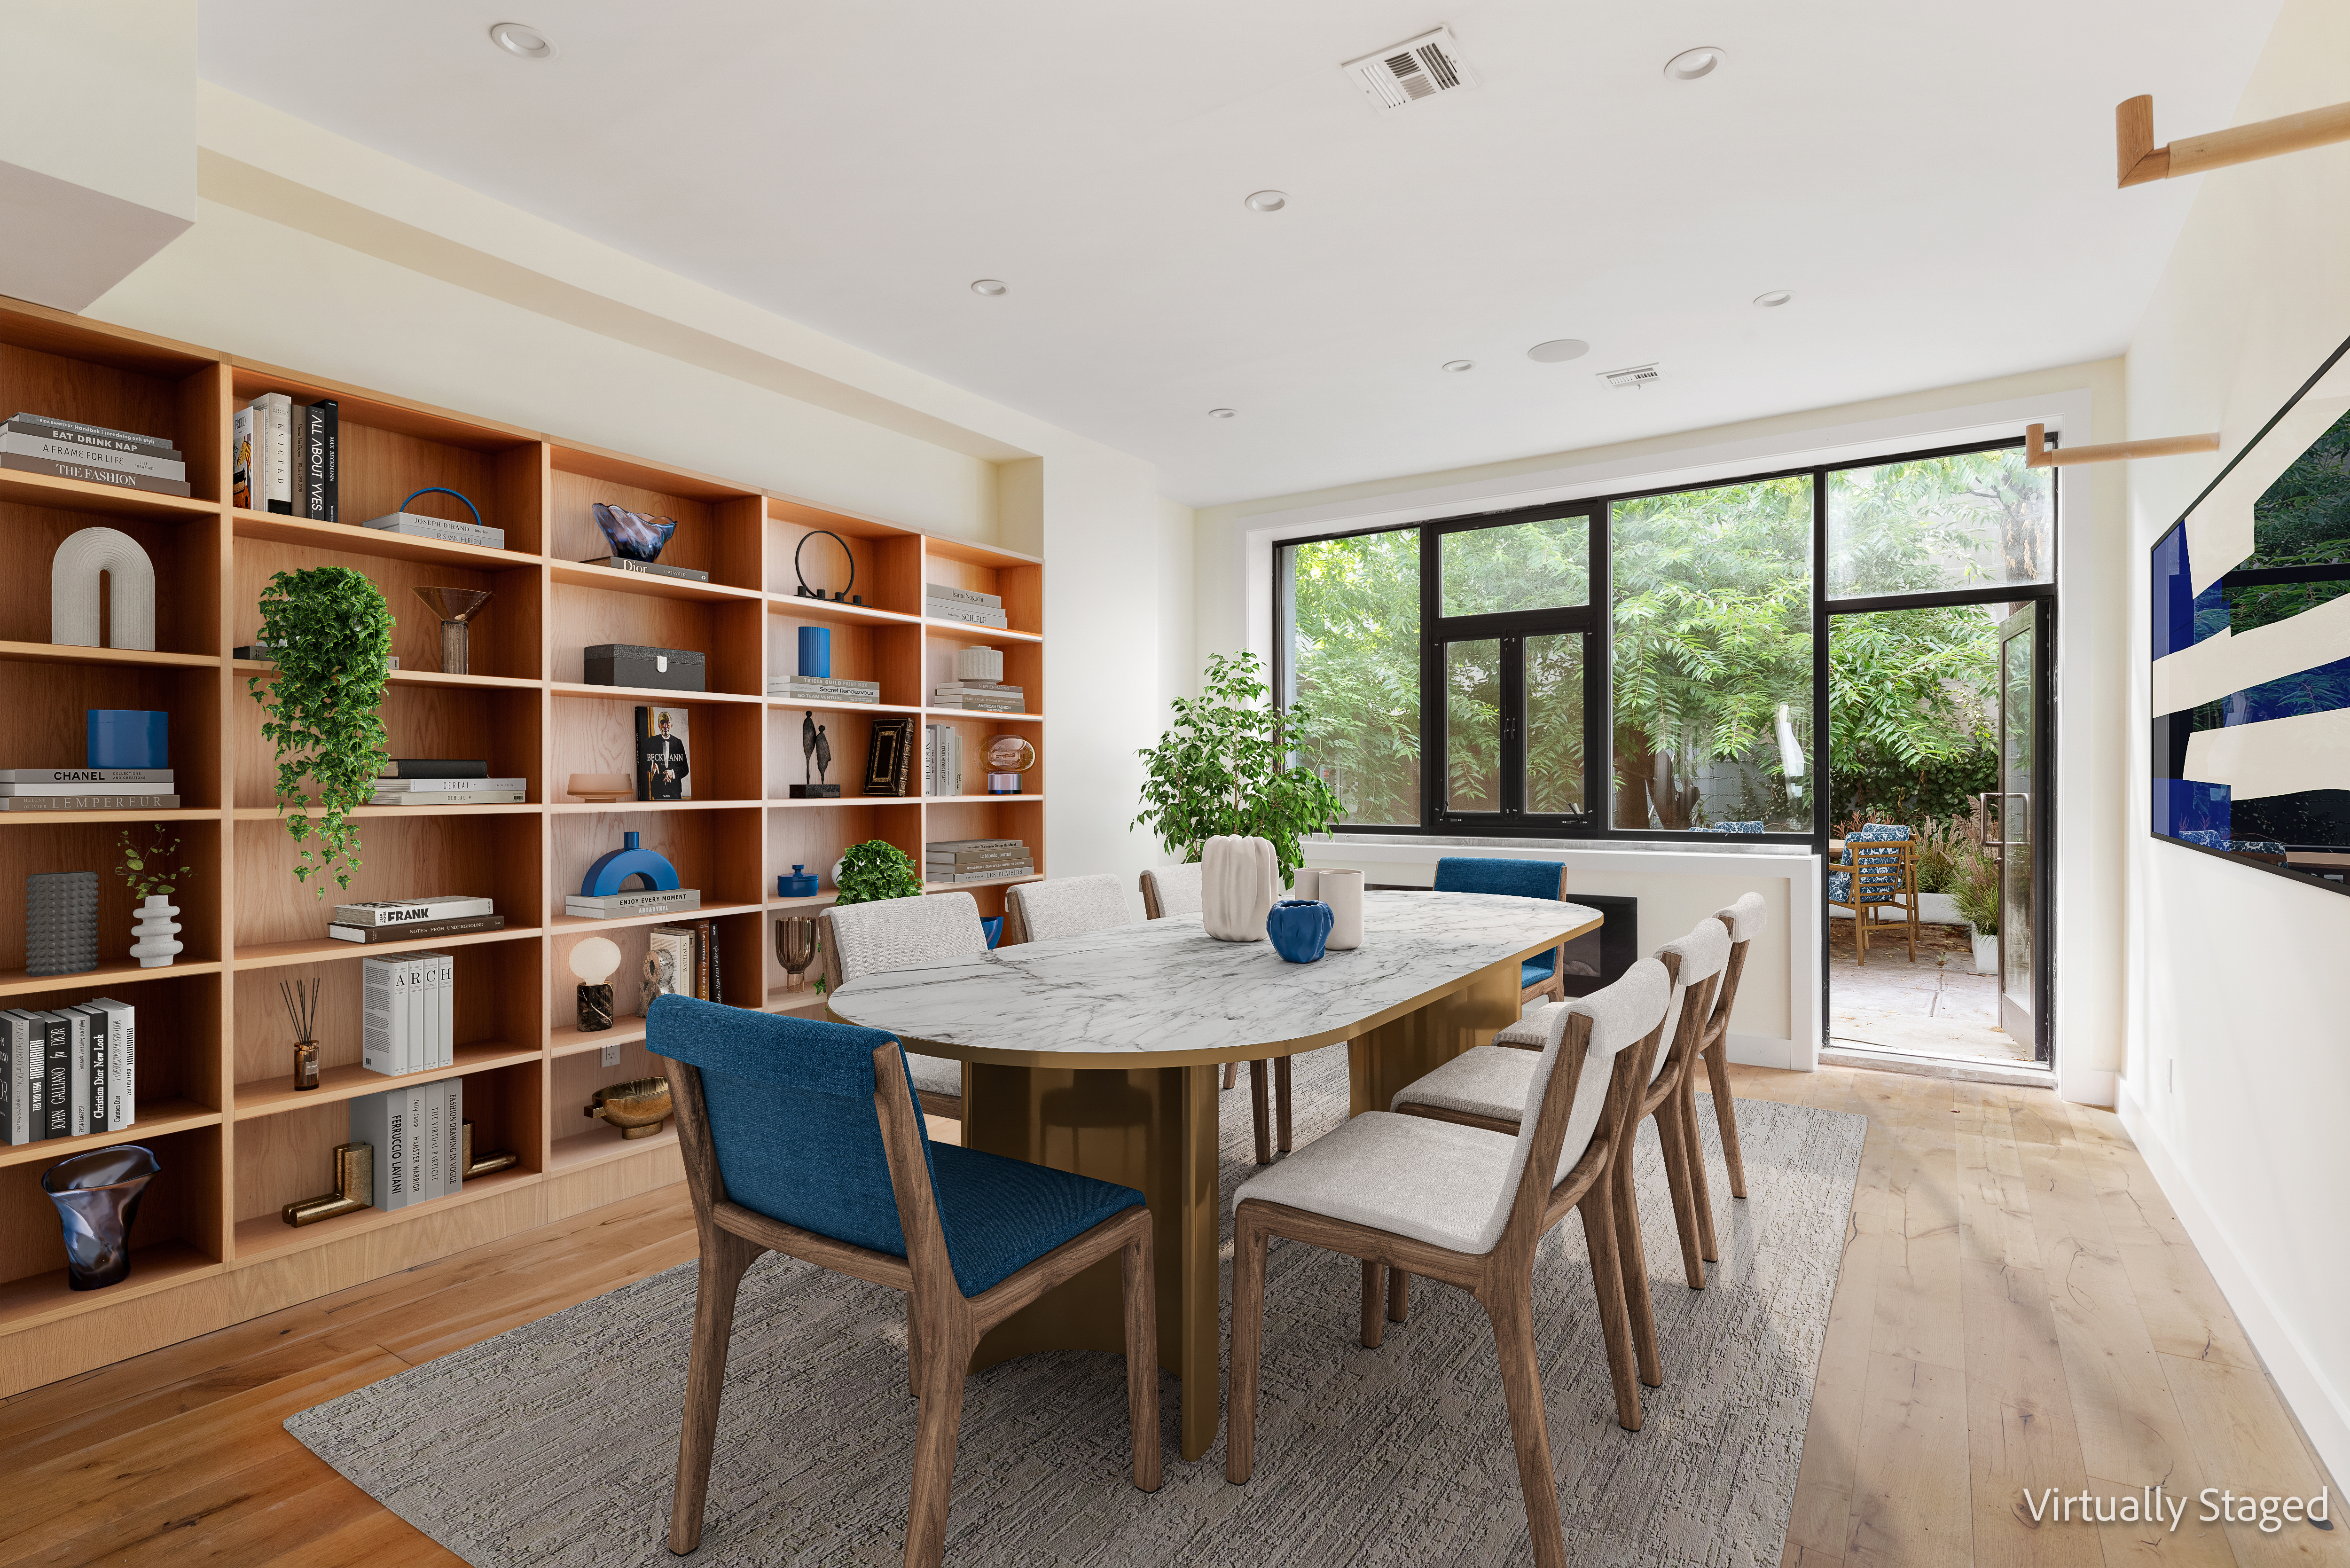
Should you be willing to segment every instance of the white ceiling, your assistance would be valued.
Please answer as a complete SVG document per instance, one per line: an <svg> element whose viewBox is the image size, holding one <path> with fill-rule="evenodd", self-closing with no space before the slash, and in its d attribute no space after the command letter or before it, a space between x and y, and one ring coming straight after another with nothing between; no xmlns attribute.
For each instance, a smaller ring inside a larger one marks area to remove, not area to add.
<svg viewBox="0 0 2350 1568"><path fill-rule="evenodd" d="M588 0L407 0L397 7L278 0L202 0L201 65L206 78L770 310L1158 463L1167 493L1197 505L1583 447L2108 356L2125 348L2199 182L2115 190L2113 105L2152 91L2160 140L2228 122L2280 0L1022 0L1016 4ZM1485 86L1400 113L1377 114L1336 66L1445 22ZM543 28L561 52L546 63L508 57L485 35L503 18ZM1664 60L1697 44L1726 48L1727 65L1697 83L1668 82ZM1594 372L1657 360L1661 386L1609 391ZM1593 344L1583 360L1535 365L1524 349L1560 336ZM1287 212L1253 214L1242 198L1266 186L1291 193ZM1011 284L996 300L967 291L983 275ZM1774 287L1796 291L1777 311L1749 303Z"/></svg>

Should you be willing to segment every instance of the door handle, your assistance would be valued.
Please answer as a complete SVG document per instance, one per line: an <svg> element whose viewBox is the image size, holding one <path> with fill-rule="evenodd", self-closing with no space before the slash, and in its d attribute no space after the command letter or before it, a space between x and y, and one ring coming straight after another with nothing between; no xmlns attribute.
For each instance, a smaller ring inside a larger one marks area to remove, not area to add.
<svg viewBox="0 0 2350 1568"><path fill-rule="evenodd" d="M1995 798L2002 801L2012 798L2024 802L2023 809L2029 812L2030 792L1985 792L1975 797L1981 803L1986 833L1989 833L1990 815L1988 802ZM2003 850L2007 847L2024 847L2023 844L2009 840L2004 836L2003 817L2001 836L1997 838L1986 837L1983 842L1986 848Z"/></svg>

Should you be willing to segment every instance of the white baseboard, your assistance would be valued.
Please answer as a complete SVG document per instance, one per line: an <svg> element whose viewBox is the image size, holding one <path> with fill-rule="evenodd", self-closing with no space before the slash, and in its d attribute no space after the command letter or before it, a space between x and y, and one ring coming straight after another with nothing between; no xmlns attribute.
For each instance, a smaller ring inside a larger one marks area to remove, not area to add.
<svg viewBox="0 0 2350 1568"><path fill-rule="evenodd" d="M1728 1059L1731 1062L1751 1066L1801 1071L1814 1070L1810 1060L1800 1060L1793 1041L1733 1033L1726 1037Z"/></svg>
<svg viewBox="0 0 2350 1568"><path fill-rule="evenodd" d="M2180 1166L2125 1079L2119 1080L2116 1110L2154 1178L2199 1250L2246 1334L2337 1488L2350 1476L2350 1402L2333 1386L2271 1298L2185 1169ZM2341 1303L2330 1303L2324 1310L2338 1313Z"/></svg>

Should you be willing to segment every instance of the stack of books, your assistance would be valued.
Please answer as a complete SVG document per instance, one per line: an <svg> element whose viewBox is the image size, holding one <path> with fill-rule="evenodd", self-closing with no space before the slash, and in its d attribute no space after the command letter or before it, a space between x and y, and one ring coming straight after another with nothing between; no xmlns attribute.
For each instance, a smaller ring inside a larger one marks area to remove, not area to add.
<svg viewBox="0 0 2350 1568"><path fill-rule="evenodd" d="M434 896L407 900L366 902L335 907L328 935L334 939L360 943L420 940L504 929L504 918L495 913L492 898L468 896Z"/></svg>
<svg viewBox="0 0 2350 1568"><path fill-rule="evenodd" d="M276 662L276 645L264 641L257 641L252 644L240 645L233 649L233 657L237 659L273 663ZM389 656L387 665L388 670L397 670L401 667L398 656Z"/></svg>
<svg viewBox="0 0 2350 1568"><path fill-rule="evenodd" d="M391 762L378 780L371 804L379 805L440 805L482 804L522 804L527 799L528 780L524 777L490 777L485 759L399 759Z"/></svg>
<svg viewBox="0 0 2350 1568"><path fill-rule="evenodd" d="M566 895L566 915L592 919L617 919L698 909L702 899L698 888L681 888L666 890L639 889L602 896L574 893Z"/></svg>
<svg viewBox="0 0 2350 1568"><path fill-rule="evenodd" d="M99 811L177 809L181 805L172 769L0 769L0 810L25 812Z"/></svg>
<svg viewBox="0 0 2350 1568"><path fill-rule="evenodd" d="M166 439L19 411L0 425L0 467L179 496L191 495L182 453Z"/></svg>
<svg viewBox="0 0 2350 1568"><path fill-rule="evenodd" d="M452 1078L359 1096L349 1101L349 1141L371 1145L374 1177L373 1207L395 1210L460 1192L463 1180L463 1078Z"/></svg>
<svg viewBox="0 0 2350 1568"><path fill-rule="evenodd" d="M843 704L873 704L880 702L880 682L834 677L819 677L775 675L768 678L767 697L803 702L812 706L836 706Z"/></svg>
<svg viewBox="0 0 2350 1568"><path fill-rule="evenodd" d="M1024 688L994 682L964 680L938 686L933 691L932 706L966 711L1024 713Z"/></svg>
<svg viewBox="0 0 2350 1568"><path fill-rule="evenodd" d="M44 1012L14 1008L0 1013L0 1132L10 1145L64 1137L119 1132L135 1125L136 1007L103 997Z"/></svg>
<svg viewBox="0 0 2350 1568"><path fill-rule="evenodd" d="M925 880L936 883L976 882L1030 876L1035 873L1033 854L1024 840L998 838L929 842L925 844Z"/></svg>
<svg viewBox="0 0 2350 1568"><path fill-rule="evenodd" d="M360 525L369 529L406 535L468 545L489 549L504 549L504 531L501 528L463 521L440 518L402 511L367 520Z"/></svg>
<svg viewBox="0 0 2350 1568"><path fill-rule="evenodd" d="M297 405L287 393L268 393L255 399L233 416L232 504L242 508L328 522L338 521L338 404L332 399Z"/></svg>
<svg viewBox="0 0 2350 1568"><path fill-rule="evenodd" d="M646 1010L660 994L675 994L723 1002L720 946L714 941L712 922L703 920L690 924L653 926L649 933L649 949L641 1002Z"/></svg>
<svg viewBox="0 0 2350 1568"><path fill-rule="evenodd" d="M926 763L924 794L934 796L952 796L962 794L962 739L960 732L952 724L931 724L926 726Z"/></svg>
<svg viewBox="0 0 2350 1568"><path fill-rule="evenodd" d="M396 1075L452 1066L453 1059L453 960L446 953L422 952L393 958L369 958L363 961L363 1029L361 1066L369 1071Z"/></svg>
<svg viewBox="0 0 2350 1568"><path fill-rule="evenodd" d="M706 571L615 556L584 558L581 564L644 575L657 575L677 579L697 582L710 582L710 574Z"/></svg>
<svg viewBox="0 0 2350 1568"><path fill-rule="evenodd" d="M1000 596L932 583L926 589L925 614L929 618L996 628L1008 628L1008 619Z"/></svg>

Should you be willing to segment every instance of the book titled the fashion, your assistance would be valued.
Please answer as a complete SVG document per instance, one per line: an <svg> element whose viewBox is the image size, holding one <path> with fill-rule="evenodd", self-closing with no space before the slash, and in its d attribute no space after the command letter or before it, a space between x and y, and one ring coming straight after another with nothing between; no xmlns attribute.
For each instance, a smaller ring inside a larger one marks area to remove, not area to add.
<svg viewBox="0 0 2350 1568"><path fill-rule="evenodd" d="M161 809L178 809L182 799L177 794L142 795L109 793L47 796L0 796L0 810L21 812L105 811Z"/></svg>
<svg viewBox="0 0 2350 1568"><path fill-rule="evenodd" d="M492 914L495 902L487 897L437 895L405 900L380 900L336 906L331 911L334 923L357 926L397 926L440 919Z"/></svg>
<svg viewBox="0 0 2350 1568"><path fill-rule="evenodd" d="M192 493L187 481L151 476L78 462L71 462L0 451L0 468L103 484L116 488L137 490L178 496L188 496Z"/></svg>
<svg viewBox="0 0 2350 1568"><path fill-rule="evenodd" d="M184 480L185 462L116 447L10 431L0 435L0 452L110 469L118 472L168 480Z"/></svg>
<svg viewBox="0 0 2350 1568"><path fill-rule="evenodd" d="M29 412L21 411L10 416L0 427L10 433L30 433L78 441L170 459L180 459L182 452L171 441L158 435L118 430Z"/></svg>
<svg viewBox="0 0 2350 1568"><path fill-rule="evenodd" d="M380 780L400 779L413 780L485 780L489 777L488 762L483 759L392 759L379 775Z"/></svg>
<svg viewBox="0 0 2350 1568"><path fill-rule="evenodd" d="M681 888L670 890L637 890L605 896L570 894L566 897L566 914L592 919L617 919L699 909L702 899L698 888Z"/></svg>
<svg viewBox="0 0 2350 1568"><path fill-rule="evenodd" d="M926 584L926 597L954 602L983 608L1000 608L1003 603L1001 596L936 583Z"/></svg>
<svg viewBox="0 0 2350 1568"><path fill-rule="evenodd" d="M583 559L580 564L644 575L660 576L686 581L710 582L710 574L704 571L663 564L608 556Z"/></svg>
<svg viewBox="0 0 2350 1568"><path fill-rule="evenodd" d="M400 942L504 929L506 919L502 915L488 914L388 926L330 924L326 934L331 939L360 944Z"/></svg>
<svg viewBox="0 0 2350 1568"><path fill-rule="evenodd" d="M86 791L94 786L114 786L135 784L172 784L175 774L170 769L0 769L0 784L47 784L78 785Z"/></svg>

